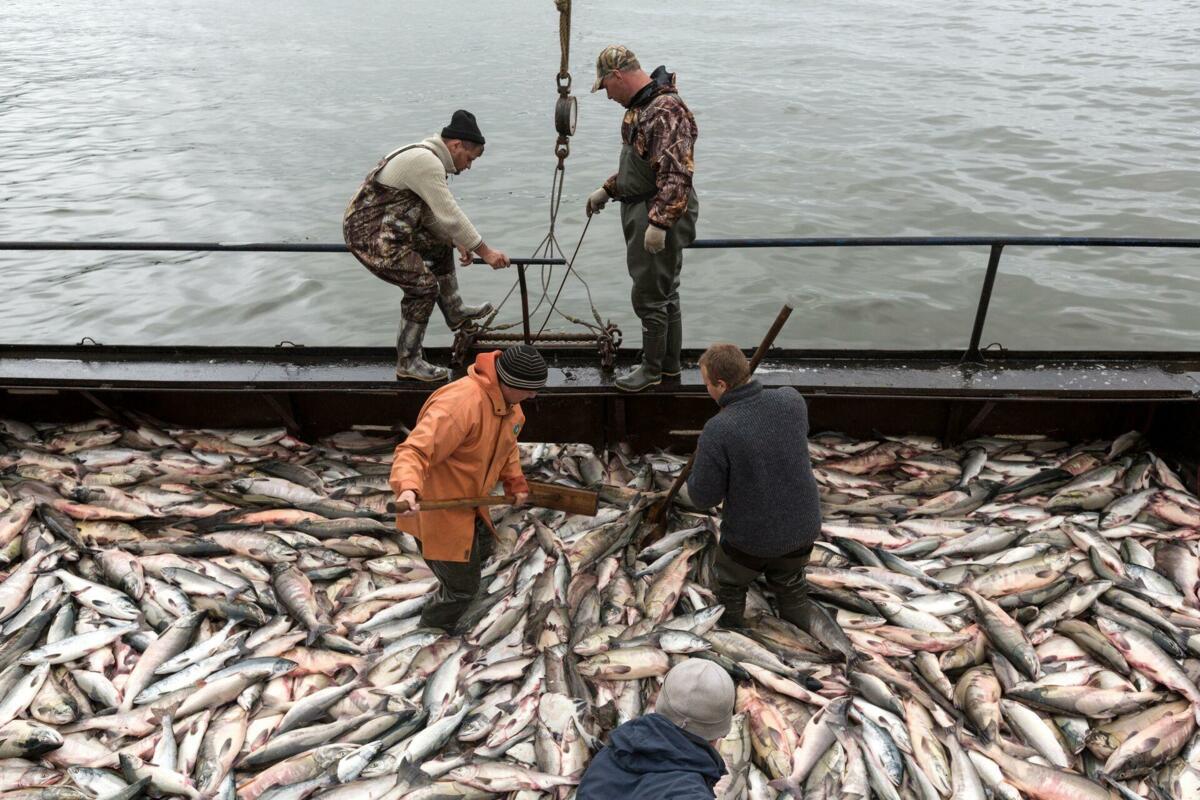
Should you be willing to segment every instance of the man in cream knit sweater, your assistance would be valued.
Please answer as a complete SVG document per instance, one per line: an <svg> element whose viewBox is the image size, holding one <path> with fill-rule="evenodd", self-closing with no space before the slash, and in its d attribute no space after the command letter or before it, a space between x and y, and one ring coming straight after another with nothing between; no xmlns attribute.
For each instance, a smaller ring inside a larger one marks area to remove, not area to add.
<svg viewBox="0 0 1200 800"><path fill-rule="evenodd" d="M429 364L423 357L422 342L435 302L441 310L451 331L492 312L492 305L465 306L458 290L453 254L457 247L462 265L471 264L473 252L494 269L509 267L509 259L504 253L489 247L458 205L448 188L447 175L464 172L483 154L485 141L471 112L457 110L441 134L401 148L385 156L368 175L344 213L344 237L350 251L377 277L403 288L402 315L397 341L396 377L438 382L447 378L449 370Z"/></svg>

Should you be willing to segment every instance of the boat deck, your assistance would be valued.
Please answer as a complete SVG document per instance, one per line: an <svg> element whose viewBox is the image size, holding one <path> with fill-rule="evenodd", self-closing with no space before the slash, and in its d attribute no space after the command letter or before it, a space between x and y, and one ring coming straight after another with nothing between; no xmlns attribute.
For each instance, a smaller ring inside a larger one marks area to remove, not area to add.
<svg viewBox="0 0 1200 800"><path fill-rule="evenodd" d="M1135 428L1157 441L1158 450L1177 450L1183 463L1200 461L1200 353L1113 353L1013 352L990 354L984 363L962 363L961 352L807 351L773 349L755 375L767 386L792 386L808 398L811 428L871 437L878 432L935 434L951 442L986 433L1039 433L1073 441L1113 437ZM309 437L360 425L385 426L411 425L427 395L438 386L393 378L394 351L385 348L32 346L0 346L0 415L27 420L65 421L132 410L175 424L202 427L238 427L282 424ZM695 433L715 411L695 365L700 351L685 351L683 375L637 395L621 394L612 383L616 373L601 371L595 351L546 350L551 369L547 388L525 407L529 421L522 437L529 441L583 441L604 447L623 441L643 451L660 446L686 451L693 445ZM619 352L617 371L634 364L637 351ZM448 350L429 349L430 360L447 363Z"/></svg>
<svg viewBox="0 0 1200 800"><path fill-rule="evenodd" d="M763 384L793 386L805 394L1018 399L1025 398L1190 400L1200 398L1200 354L1024 352L990 356L984 364L960 363L961 353L949 351L824 351L772 350L755 375ZM0 346L0 388L116 389L171 389L194 391L325 391L427 393L432 386L393 378L394 350L382 348L239 347L235 348L86 346L78 347ZM546 394L614 393L613 374L601 370L593 353L576 351L546 352L552 365ZM649 390L650 395L690 395L704 392L696 361L700 351L687 351L683 375ZM450 355L445 349L429 348L430 361L446 363ZM636 351L621 351L619 369L635 362Z"/></svg>

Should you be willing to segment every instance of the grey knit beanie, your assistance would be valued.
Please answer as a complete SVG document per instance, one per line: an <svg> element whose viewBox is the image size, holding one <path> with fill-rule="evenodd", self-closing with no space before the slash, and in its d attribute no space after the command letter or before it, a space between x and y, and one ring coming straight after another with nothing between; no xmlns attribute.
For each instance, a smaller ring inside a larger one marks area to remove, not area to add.
<svg viewBox="0 0 1200 800"><path fill-rule="evenodd" d="M501 381L511 387L526 390L538 390L546 385L548 373L547 364L537 349L530 345L520 344L504 351L496 362L497 374Z"/></svg>

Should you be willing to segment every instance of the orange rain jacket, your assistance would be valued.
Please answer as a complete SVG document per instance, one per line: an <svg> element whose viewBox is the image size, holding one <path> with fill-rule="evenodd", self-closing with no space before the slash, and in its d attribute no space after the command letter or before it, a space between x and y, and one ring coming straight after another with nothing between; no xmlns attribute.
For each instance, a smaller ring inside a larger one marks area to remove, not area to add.
<svg viewBox="0 0 1200 800"><path fill-rule="evenodd" d="M507 495L530 491L520 466L517 439L526 419L519 405L507 406L501 393L494 365L501 351L480 354L466 376L437 389L421 408L415 428L396 449L388 484L398 494L411 488L420 500L440 500L487 495L502 479ZM421 541L424 558L439 561L464 562L470 559L476 513L492 528L485 510L465 508L421 512L413 517L398 517L396 526Z"/></svg>

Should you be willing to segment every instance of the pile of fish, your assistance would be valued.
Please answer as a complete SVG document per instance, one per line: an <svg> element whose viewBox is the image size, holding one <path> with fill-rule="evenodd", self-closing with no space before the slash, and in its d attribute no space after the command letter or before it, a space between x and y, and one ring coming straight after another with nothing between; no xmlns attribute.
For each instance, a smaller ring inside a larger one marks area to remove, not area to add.
<svg viewBox="0 0 1200 800"><path fill-rule="evenodd" d="M570 445L521 445L528 476L601 489L602 510L590 519L537 509L494 511L497 535L478 595L454 633L420 627L419 615L436 584L411 538L394 530L387 477L400 432L362 428L306 443L282 430L192 430L129 417L55 426L0 420L0 795L51 800L150 796L198 798L568 798L612 728L651 710L663 675L682 658L708 658L728 670L739 686L733 730L716 745L729 771L714 790L719 798L1148 798L1200 798L1200 502L1137 434L1077 445L1035 437L987 437L952 446L918 435L860 441L838 434L818 434L809 442L825 516L808 572L811 593L838 622L805 632L777 617L765 586L751 589L745 629L724 629L711 587L720 516L676 504L666 534L656 539L648 512L683 466L683 458Z"/></svg>

